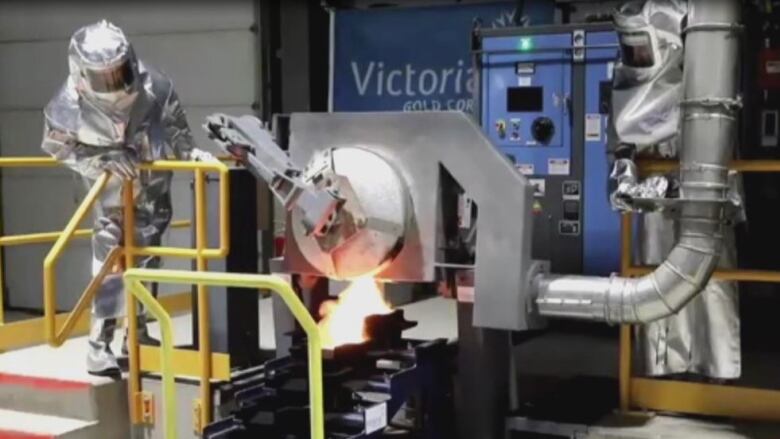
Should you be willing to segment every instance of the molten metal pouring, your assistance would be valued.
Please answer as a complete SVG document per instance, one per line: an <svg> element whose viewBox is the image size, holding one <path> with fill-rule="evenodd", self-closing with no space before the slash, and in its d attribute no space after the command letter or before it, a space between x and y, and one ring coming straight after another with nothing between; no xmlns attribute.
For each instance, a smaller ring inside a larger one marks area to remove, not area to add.
<svg viewBox="0 0 780 439"><path fill-rule="evenodd" d="M366 317L373 315L385 315L391 313L393 309L384 301L384 294L378 283L369 275L355 280L338 296L337 300L330 300L322 304L319 311L321 318L319 325L323 348L331 349L346 344L359 344L369 339L366 329L365 322Z"/></svg>

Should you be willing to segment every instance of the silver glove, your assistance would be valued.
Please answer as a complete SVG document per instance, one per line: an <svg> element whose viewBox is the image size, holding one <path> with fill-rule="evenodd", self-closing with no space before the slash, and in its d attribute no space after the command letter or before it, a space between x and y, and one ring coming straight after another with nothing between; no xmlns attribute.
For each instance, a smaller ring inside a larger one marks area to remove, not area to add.
<svg viewBox="0 0 780 439"><path fill-rule="evenodd" d="M634 203L634 199L660 199L665 198L670 186L670 181L666 176L658 175L651 176L640 181L636 164L631 159L619 159L614 162L610 177L616 184L616 188L610 195L610 201L614 210L623 211L631 211L636 210Z"/></svg>
<svg viewBox="0 0 780 439"><path fill-rule="evenodd" d="M96 232L94 236L95 241L103 246L103 248L112 248L121 244L123 232L119 224L107 217L99 217L97 220Z"/></svg>
<svg viewBox="0 0 780 439"><path fill-rule="evenodd" d="M193 148L190 154L190 158L194 161L202 162L207 163L218 163L219 161L214 155L207 151L197 148Z"/></svg>
<svg viewBox="0 0 780 439"><path fill-rule="evenodd" d="M135 179L138 174L137 169L139 162L137 154L134 150L127 148L120 149L111 151L104 154L100 157L100 165L101 169L105 170L122 179L129 180Z"/></svg>

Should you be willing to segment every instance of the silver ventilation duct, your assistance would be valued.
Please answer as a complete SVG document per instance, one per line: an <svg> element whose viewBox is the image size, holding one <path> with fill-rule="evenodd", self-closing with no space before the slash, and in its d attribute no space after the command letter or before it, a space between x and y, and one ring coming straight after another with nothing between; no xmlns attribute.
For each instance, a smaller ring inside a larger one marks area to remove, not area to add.
<svg viewBox="0 0 780 439"><path fill-rule="evenodd" d="M676 245L662 264L653 272L640 278L539 275L535 280L539 311L543 316L586 319L614 323L646 323L675 314L705 287L717 265L723 243L723 226L728 196L728 162L731 158L736 138L736 113L740 107L738 95L740 8L738 0L690 0L686 35L684 69L685 98L683 102L682 149L680 160L680 234Z"/></svg>

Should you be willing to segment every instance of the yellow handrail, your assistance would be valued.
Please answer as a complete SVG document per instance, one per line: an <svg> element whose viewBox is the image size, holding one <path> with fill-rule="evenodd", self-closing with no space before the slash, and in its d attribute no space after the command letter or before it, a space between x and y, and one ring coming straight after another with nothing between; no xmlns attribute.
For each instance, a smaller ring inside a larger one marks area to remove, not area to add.
<svg viewBox="0 0 780 439"><path fill-rule="evenodd" d="M44 156L35 156L33 157L0 157L0 167L4 168L37 167L56 167L61 164L53 158Z"/></svg>
<svg viewBox="0 0 780 439"><path fill-rule="evenodd" d="M141 169L156 170L187 170L195 172L196 245L194 249L188 249L168 247L136 247L132 239L124 239L125 268L132 268L135 256L158 256L194 258L198 268L204 270L207 266L206 259L225 257L229 251L229 168L221 162L187 162L163 160L141 165ZM204 425L210 421L211 397L210 382L211 376L210 341L208 317L210 310L205 286L199 286L197 296L199 329L199 345L201 349L201 406L199 425ZM206 222L205 174L208 171L216 171L220 174L219 189L219 247L215 249L207 249ZM128 362L131 370L140 370L140 361L137 340L136 304L133 295L127 295L128 343ZM132 422L137 423L141 421L139 404L140 382L138 374L131 374L128 378L128 391ZM134 204L131 184L125 183L123 199L125 236L129 236L127 232L135 229Z"/></svg>
<svg viewBox="0 0 780 439"><path fill-rule="evenodd" d="M748 173L775 173L780 172L780 160L732 160L728 166L730 170ZM679 170L679 161L670 159L638 159L637 166L641 174L644 175L655 173L662 173L673 172Z"/></svg>
<svg viewBox="0 0 780 439"><path fill-rule="evenodd" d="M176 418L178 414L176 404L172 357L173 344L172 335L172 325L170 317L141 282L152 282L245 288L255 291L266 289L278 293L308 336L309 398L311 439L324 439L324 425L321 342L318 328L316 323L294 291L283 279L275 276L262 275L146 269L129 269L124 274L125 288L144 305L160 323L162 332L161 353L165 432L165 439L177 439ZM130 375L139 374L138 369L133 370L131 365Z"/></svg>
<svg viewBox="0 0 780 439"><path fill-rule="evenodd" d="M220 173L220 199L227 199L229 184L226 177L228 169L223 163L210 164L199 163L194 166L186 164L192 162L181 162L165 160L141 165L141 169L160 170L192 170L196 168L216 171ZM41 156L31 157L0 157L0 168L51 168L61 166L60 162L51 157ZM0 246L35 244L47 242L56 242L60 236L60 232L47 232L0 236ZM202 256L206 258L220 258L226 256L228 252L229 225L227 219L227 204L220 203L220 247L216 249L207 249ZM194 249L160 248L139 249L140 254L146 253L152 256L182 257L193 259L197 258L197 253ZM2 296L3 275L2 264L0 264L0 327L5 323ZM92 235L92 231L88 229L78 229L71 236L81 238ZM170 227L185 227L189 225L189 221L174 221ZM219 157L219 160L227 161L234 160L230 157Z"/></svg>
<svg viewBox="0 0 780 439"><path fill-rule="evenodd" d="M46 338L51 345L57 347L56 340L56 295L55 268L58 260L66 245L73 235L78 227L90 210L107 183L110 176L107 172L99 177L86 196L47 255L44 261L43 279L44 307L44 329Z"/></svg>
<svg viewBox="0 0 780 439"><path fill-rule="evenodd" d="M56 242L62 233L58 231L56 232L43 232L22 234L8 235L0 237L0 246L16 246L52 242ZM94 230L86 228L76 230L73 235L73 238L84 238L92 236ZM177 220L170 223L170 228L185 228L191 226L191 220Z"/></svg>
<svg viewBox="0 0 780 439"><path fill-rule="evenodd" d="M71 329L95 293L100 282L107 272L93 279L78 301L78 305L69 316L59 334L56 327L56 265L68 242L81 231L76 229L86 216L107 184L110 175L106 173L98 178L62 232L58 234L56 241L47 255L44 262L43 284L44 296L44 327L45 337L49 344L55 347L61 346L67 338ZM220 176L220 245L218 249L193 250L191 257L222 257L229 252L229 223L228 218L229 202L228 198L229 186L228 167L221 163L163 161L144 163L140 167L145 170L193 170L202 177L204 172L210 170L219 172ZM125 233L125 239L132 251L124 255L132 267L133 256L144 255L144 249L151 250L159 256L179 256L179 250L191 250L168 247L154 247L138 248L132 245L132 233ZM32 162L41 166L49 161L43 158L0 158L0 166L29 166ZM19 237L8 241L14 244L36 242L42 242L50 237L50 234L32 234ZM195 191L205 191L205 185L201 184ZM133 202L131 192L129 202ZM81 236L88 235L82 231ZM112 259L119 257L115 254ZM128 314L135 314L129 310Z"/></svg>

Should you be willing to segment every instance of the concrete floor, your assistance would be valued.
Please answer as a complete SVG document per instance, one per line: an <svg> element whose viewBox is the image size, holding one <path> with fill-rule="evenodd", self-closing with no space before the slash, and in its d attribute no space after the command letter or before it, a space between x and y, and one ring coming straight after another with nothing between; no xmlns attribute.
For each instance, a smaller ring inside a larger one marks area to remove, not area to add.
<svg viewBox="0 0 780 439"><path fill-rule="evenodd" d="M613 439L617 437L643 439L767 439L778 439L780 432L780 427L771 424L743 423L736 422L732 423L717 422L672 416L653 416L637 422L637 420L618 416L610 416L597 426L588 428L588 434L583 438L590 439Z"/></svg>
<svg viewBox="0 0 780 439"><path fill-rule="evenodd" d="M672 416L655 416L635 423L608 417L600 426L589 427L577 438L604 439L628 438L635 439L676 439L680 438L747 439L780 438L780 426L726 423L688 419ZM525 371L567 374L584 367L584 373L612 377L615 372L612 360L617 346L607 337L592 339L585 335L564 336L552 334L530 340L519 347L516 353ZM86 336L67 341L60 349L41 346L0 354L0 374L7 373L97 384L106 383L108 379L90 376L85 372L84 363L87 346ZM456 305L454 301L441 298L434 298L404 306L407 319L418 322L418 326L404 333L408 338L421 339L445 338L453 340L457 338ZM274 348L273 321L270 299L259 301L261 328L261 347L268 350ZM175 343L183 345L191 343L192 318L189 314L174 318ZM43 432L61 427L66 420L49 417L35 417L29 420ZM6 423L20 422L21 418L18 413L0 410L0 429ZM123 334L118 330L112 348L118 352ZM10 313L6 317L10 320L28 317L22 313ZM159 327L153 323L149 328L153 335L159 337ZM581 358L596 358L591 362L582 362Z"/></svg>

